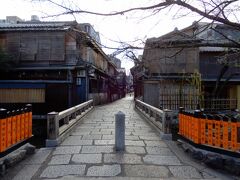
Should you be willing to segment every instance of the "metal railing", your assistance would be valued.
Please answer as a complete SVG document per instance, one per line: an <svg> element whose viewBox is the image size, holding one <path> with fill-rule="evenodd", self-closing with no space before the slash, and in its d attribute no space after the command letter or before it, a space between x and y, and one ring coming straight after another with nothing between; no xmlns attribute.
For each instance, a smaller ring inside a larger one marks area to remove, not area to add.
<svg viewBox="0 0 240 180"><path fill-rule="evenodd" d="M171 127L172 115L172 111L170 110L165 109L163 110L157 108L141 101L137 99L135 99L135 107L156 126L164 133L166 134L171 132Z"/></svg>
<svg viewBox="0 0 240 180"><path fill-rule="evenodd" d="M87 113L93 108L93 99L73 107L60 112L52 112L48 113L47 118L47 135L46 146L49 147L57 146L62 140L64 137L74 126L79 120L82 117Z"/></svg>

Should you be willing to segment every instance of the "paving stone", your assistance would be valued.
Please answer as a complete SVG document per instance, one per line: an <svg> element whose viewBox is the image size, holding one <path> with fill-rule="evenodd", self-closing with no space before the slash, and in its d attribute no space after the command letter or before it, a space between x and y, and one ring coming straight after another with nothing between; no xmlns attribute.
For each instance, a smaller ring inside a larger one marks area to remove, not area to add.
<svg viewBox="0 0 240 180"><path fill-rule="evenodd" d="M104 121L99 124L106 126L104 125L114 125L114 122L113 124L114 121L108 121L106 122Z"/></svg>
<svg viewBox="0 0 240 180"><path fill-rule="evenodd" d="M113 146L83 146L82 149L81 153L112 153L113 151Z"/></svg>
<svg viewBox="0 0 240 180"><path fill-rule="evenodd" d="M61 147L58 147L54 150L53 155L60 154L78 154L80 152L81 148L81 146L65 146L67 147L63 146L59 146Z"/></svg>
<svg viewBox="0 0 240 180"><path fill-rule="evenodd" d="M101 127L100 132L111 132L111 133L116 130L112 128L105 128Z"/></svg>
<svg viewBox="0 0 240 180"><path fill-rule="evenodd" d="M143 165L124 165L124 171L126 174L126 176L141 177L151 178L154 177L165 178L169 176L169 172L168 168L164 167L165 166L161 166Z"/></svg>
<svg viewBox="0 0 240 180"><path fill-rule="evenodd" d="M111 163L128 164L142 164L141 157L135 154L104 154L104 163Z"/></svg>
<svg viewBox="0 0 240 180"><path fill-rule="evenodd" d="M137 141L131 140L125 140L125 145L134 146L145 146L144 142L139 140L140 141L135 140Z"/></svg>
<svg viewBox="0 0 240 180"><path fill-rule="evenodd" d="M158 136L156 135L154 136L139 136L140 139L145 140L158 140L162 139Z"/></svg>
<svg viewBox="0 0 240 180"><path fill-rule="evenodd" d="M93 140L80 140L82 139L77 136L69 136L68 138L61 143L61 145L71 145L69 146L73 145L71 146L78 145L91 145L93 144Z"/></svg>
<svg viewBox="0 0 240 180"><path fill-rule="evenodd" d="M125 136L130 136L134 135L133 132L129 131L125 131ZM115 132L112 133L115 134Z"/></svg>
<svg viewBox="0 0 240 180"><path fill-rule="evenodd" d="M95 125L99 124L95 122L97 121L86 120L85 121L84 120L82 124L86 124L90 126L91 125L95 126ZM80 125L80 127L81 127L81 126Z"/></svg>
<svg viewBox="0 0 240 180"><path fill-rule="evenodd" d="M44 170L40 176L40 177L45 178L55 178L70 175L76 175L83 176L85 171L86 165L57 165L55 166L49 166Z"/></svg>
<svg viewBox="0 0 240 180"><path fill-rule="evenodd" d="M130 135L125 135L125 140L140 140L138 136Z"/></svg>
<svg viewBox="0 0 240 180"><path fill-rule="evenodd" d="M71 133L71 136L79 136L83 135L90 134L90 131L75 131Z"/></svg>
<svg viewBox="0 0 240 180"><path fill-rule="evenodd" d="M146 129L141 130L135 129L135 133L143 134L154 133L155 135L155 132L151 129L144 130Z"/></svg>
<svg viewBox="0 0 240 180"><path fill-rule="evenodd" d="M92 131L91 134L95 134L104 135L111 135L112 133L112 131L105 131L107 132L101 131Z"/></svg>
<svg viewBox="0 0 240 180"><path fill-rule="evenodd" d="M52 165L67 164L69 164L71 157L71 155L54 155L56 156L52 156L51 161L47 164Z"/></svg>
<svg viewBox="0 0 240 180"><path fill-rule="evenodd" d="M99 176L97 177L102 176L116 176L121 173L121 167L122 166L114 164L116 165L109 165L97 166L93 166L89 168L87 172L87 176Z"/></svg>
<svg viewBox="0 0 240 180"><path fill-rule="evenodd" d="M106 177L108 176L102 177L96 177L90 176L82 177L68 176L60 179L63 180L163 180L158 178L154 178L138 177L122 177L118 176ZM168 179L169 180L177 180L175 179L170 179L172 178ZM50 180L54 180L56 179L52 179ZM219 180L218 178L217 180Z"/></svg>
<svg viewBox="0 0 240 180"><path fill-rule="evenodd" d="M193 167L189 166L169 166L169 170L170 170L174 177L181 178L189 179L190 178L202 178L202 177L198 171Z"/></svg>
<svg viewBox="0 0 240 180"><path fill-rule="evenodd" d="M102 135L102 140L114 140L115 139L115 135Z"/></svg>
<svg viewBox="0 0 240 180"><path fill-rule="evenodd" d="M153 130L151 131L156 132L149 126L146 127L145 125L144 127L140 127L141 130L149 130L147 131Z"/></svg>
<svg viewBox="0 0 240 180"><path fill-rule="evenodd" d="M142 132L132 132L133 135L141 136L145 136L143 135L148 136L156 136L156 134L155 133L151 133L147 132L149 133L145 132L146 133Z"/></svg>
<svg viewBox="0 0 240 180"><path fill-rule="evenodd" d="M42 148L37 151L36 152L36 153L30 156L25 161L24 159L23 164L34 165L38 164L42 164L47 158L52 150L51 148Z"/></svg>
<svg viewBox="0 0 240 180"><path fill-rule="evenodd" d="M102 159L102 154L75 154L74 156L73 154L72 161L72 162L77 163L101 163Z"/></svg>
<svg viewBox="0 0 240 180"><path fill-rule="evenodd" d="M145 154L146 152L144 148L145 147L139 146L126 146L126 152L129 153L141 154Z"/></svg>
<svg viewBox="0 0 240 180"><path fill-rule="evenodd" d="M136 122L135 127L144 127L148 128L150 126L146 123L142 123L141 119L139 118Z"/></svg>
<svg viewBox="0 0 240 180"><path fill-rule="evenodd" d="M82 140L98 140L102 139L102 135L94 134L90 134L92 135L84 135L82 136Z"/></svg>
<svg viewBox="0 0 240 180"><path fill-rule="evenodd" d="M26 165L20 170L22 171L20 171L16 174L12 180L28 180L32 178L32 177L37 171L40 167L42 165Z"/></svg>
<svg viewBox="0 0 240 180"><path fill-rule="evenodd" d="M100 123L99 127L101 127L103 129L108 129L109 128L114 130L115 129L115 125L113 124L104 124Z"/></svg>
<svg viewBox="0 0 240 180"><path fill-rule="evenodd" d="M94 144L97 145L114 145L115 144L115 140L94 140Z"/></svg>
<svg viewBox="0 0 240 180"><path fill-rule="evenodd" d="M169 148L155 147L149 147L151 146L147 147L146 148L148 154L153 154L165 156L173 156L174 154L172 152Z"/></svg>
<svg viewBox="0 0 240 180"><path fill-rule="evenodd" d="M181 163L177 157L175 156L167 156L151 155L145 155L147 156L143 157L143 161L146 163L150 164L165 165L181 165Z"/></svg>
<svg viewBox="0 0 240 180"><path fill-rule="evenodd" d="M96 130L96 128L88 125L87 126L83 124L79 126L79 128L78 126L74 132L89 132L91 130Z"/></svg>
<svg viewBox="0 0 240 180"><path fill-rule="evenodd" d="M151 146L162 147L167 147L166 143L165 143L162 141L150 141L144 140L144 141L147 146Z"/></svg>
<svg viewBox="0 0 240 180"><path fill-rule="evenodd" d="M85 122L95 122L96 124L97 121L101 121L101 119L96 119L88 118L83 122L87 121ZM94 115L96 112L97 111L94 111Z"/></svg>
<svg viewBox="0 0 240 180"><path fill-rule="evenodd" d="M96 127L98 123L92 124L84 124L86 123L82 124L78 127L76 128L79 132L79 129L81 131L85 131L86 133L86 131L99 129L100 128Z"/></svg>

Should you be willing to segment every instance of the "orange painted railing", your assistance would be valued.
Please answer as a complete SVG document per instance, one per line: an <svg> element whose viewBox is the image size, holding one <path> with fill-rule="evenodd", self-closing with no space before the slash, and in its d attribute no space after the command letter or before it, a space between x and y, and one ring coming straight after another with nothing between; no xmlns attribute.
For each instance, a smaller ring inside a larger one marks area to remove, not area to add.
<svg viewBox="0 0 240 180"><path fill-rule="evenodd" d="M240 153L240 122L235 119L220 115L214 115L204 114L200 111L196 111L192 113L180 111L179 116L179 134L197 144L207 145L210 146Z"/></svg>
<svg viewBox="0 0 240 180"><path fill-rule="evenodd" d="M25 108L18 110L14 111L8 111L5 109L0 109L0 153L3 152L19 143L31 137L32 135L32 110L31 105L27 105Z"/></svg>

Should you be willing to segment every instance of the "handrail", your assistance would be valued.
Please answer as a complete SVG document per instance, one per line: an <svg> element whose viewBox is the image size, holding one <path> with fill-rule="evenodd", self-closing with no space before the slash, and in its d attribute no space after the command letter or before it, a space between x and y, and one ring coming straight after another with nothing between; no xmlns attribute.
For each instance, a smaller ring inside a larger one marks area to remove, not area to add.
<svg viewBox="0 0 240 180"><path fill-rule="evenodd" d="M171 129L170 127L172 119L172 111L167 109L164 109L162 110L148 104L137 99L135 99L135 106L137 110L138 110L146 117L156 126L164 133L170 133Z"/></svg>
<svg viewBox="0 0 240 180"><path fill-rule="evenodd" d="M82 117L87 113L93 108L93 100L89 100L89 101L83 103L70 108L62 111L60 112L51 112L47 114L47 135L46 146L48 147L57 146L63 138L64 135L71 130L74 126L79 120ZM61 127L60 124L64 124Z"/></svg>

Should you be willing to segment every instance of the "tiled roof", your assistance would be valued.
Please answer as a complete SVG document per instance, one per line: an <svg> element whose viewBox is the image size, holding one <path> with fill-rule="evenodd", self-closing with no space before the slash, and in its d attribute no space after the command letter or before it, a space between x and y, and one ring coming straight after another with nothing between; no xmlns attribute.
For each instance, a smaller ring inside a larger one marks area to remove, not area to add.
<svg viewBox="0 0 240 180"><path fill-rule="evenodd" d="M20 31L39 30L45 30L43 31L50 30L65 30L69 29L73 24L74 26L74 22L36 22L22 22L20 23L15 23L17 24L11 23L0 23L0 31Z"/></svg>
<svg viewBox="0 0 240 180"><path fill-rule="evenodd" d="M226 50L226 48L222 47L211 47L205 46L207 47L201 47L199 48L200 52L222 52Z"/></svg>

